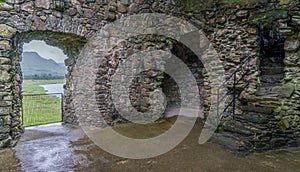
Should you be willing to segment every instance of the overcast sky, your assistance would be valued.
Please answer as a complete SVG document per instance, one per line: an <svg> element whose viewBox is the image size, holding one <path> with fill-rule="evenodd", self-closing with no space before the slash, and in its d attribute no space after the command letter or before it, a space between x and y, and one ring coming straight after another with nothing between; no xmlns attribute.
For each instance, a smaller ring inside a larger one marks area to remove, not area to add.
<svg viewBox="0 0 300 172"><path fill-rule="evenodd" d="M36 52L42 57L46 59L52 59L58 63L64 63L64 61L67 57L63 52L62 50L56 47L51 46L47 45L44 41L40 41L34 40L28 43L24 43L23 47L23 51L26 52Z"/></svg>

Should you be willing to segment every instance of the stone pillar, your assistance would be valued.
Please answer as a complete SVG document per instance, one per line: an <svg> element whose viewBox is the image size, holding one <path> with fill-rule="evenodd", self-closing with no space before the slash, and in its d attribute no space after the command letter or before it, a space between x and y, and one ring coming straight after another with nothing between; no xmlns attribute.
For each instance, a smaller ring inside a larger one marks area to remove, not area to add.
<svg viewBox="0 0 300 172"><path fill-rule="evenodd" d="M14 146L20 137L20 133L22 128L21 126L20 111L21 101L19 96L18 96L20 92L20 88L17 83L21 80L20 76L16 73L14 53L12 52L14 51L12 41L12 37L15 33L16 29L4 24L0 24L0 149L7 147Z"/></svg>

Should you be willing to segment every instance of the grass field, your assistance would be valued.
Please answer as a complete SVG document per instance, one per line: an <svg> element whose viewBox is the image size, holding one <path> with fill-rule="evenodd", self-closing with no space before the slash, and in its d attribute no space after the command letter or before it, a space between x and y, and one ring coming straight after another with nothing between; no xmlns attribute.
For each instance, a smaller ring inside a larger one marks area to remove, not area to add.
<svg viewBox="0 0 300 172"><path fill-rule="evenodd" d="M56 122L60 122L61 120L61 99L55 96L51 95L43 95L27 96L25 95L32 94L45 94L46 90L42 87L40 85L54 84L58 84L66 82L63 80L24 80L23 83L23 118L23 124L26 128L26 126L30 126L51 123Z"/></svg>

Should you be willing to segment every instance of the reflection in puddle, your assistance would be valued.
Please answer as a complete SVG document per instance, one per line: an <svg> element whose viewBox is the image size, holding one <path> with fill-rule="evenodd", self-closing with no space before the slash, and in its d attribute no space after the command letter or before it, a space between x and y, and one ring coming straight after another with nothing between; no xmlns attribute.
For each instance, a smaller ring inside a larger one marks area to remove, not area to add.
<svg viewBox="0 0 300 172"><path fill-rule="evenodd" d="M91 142L87 136L83 134L82 130L76 127L64 126L60 124L56 124L34 127L28 127L21 140L15 148L0 151L0 171L21 171L21 165L23 171L33 172L36 171L114 171L176 171L219 171L217 172L240 171L272 172L281 171L292 172L299 171L300 167L300 149L291 150L280 150L262 153L255 153L246 157L238 157L231 153L210 142L200 145L198 143L199 132L202 128L202 123L197 123L187 138L178 146L166 154L150 159L138 160L126 159L112 155L104 151ZM123 124L125 125L113 127L117 131L123 132L122 134L133 136L142 136L150 130L145 127L138 127L133 124ZM152 135L156 131L161 132L163 128L167 128L172 125L172 120L150 125ZM14 153L15 149L16 155Z"/></svg>

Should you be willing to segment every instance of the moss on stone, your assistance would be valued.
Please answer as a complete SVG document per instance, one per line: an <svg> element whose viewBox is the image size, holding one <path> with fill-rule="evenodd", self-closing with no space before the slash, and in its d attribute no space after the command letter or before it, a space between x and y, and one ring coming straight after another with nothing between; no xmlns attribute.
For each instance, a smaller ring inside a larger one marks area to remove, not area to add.
<svg viewBox="0 0 300 172"><path fill-rule="evenodd" d="M11 23L11 20L6 18L0 20L1 23L8 24ZM1 1L1 0L0 0ZM0 3L1 3L1 2Z"/></svg>
<svg viewBox="0 0 300 172"><path fill-rule="evenodd" d="M285 15L287 15L287 11L285 10L272 10L274 11L264 12L258 15L252 16L250 16L249 21L250 19L251 23L256 23L262 21L260 20L272 19L274 18L275 20L276 16ZM266 24L268 24L267 22Z"/></svg>
<svg viewBox="0 0 300 172"><path fill-rule="evenodd" d="M258 0L260 1L254 0L221 0L217 1L213 0L180 0L181 5L183 6L185 10L191 11L196 10L203 10L208 9L214 7L219 7L224 8L233 7L237 5L241 5L252 4L256 3L263 2L263 0Z"/></svg>

